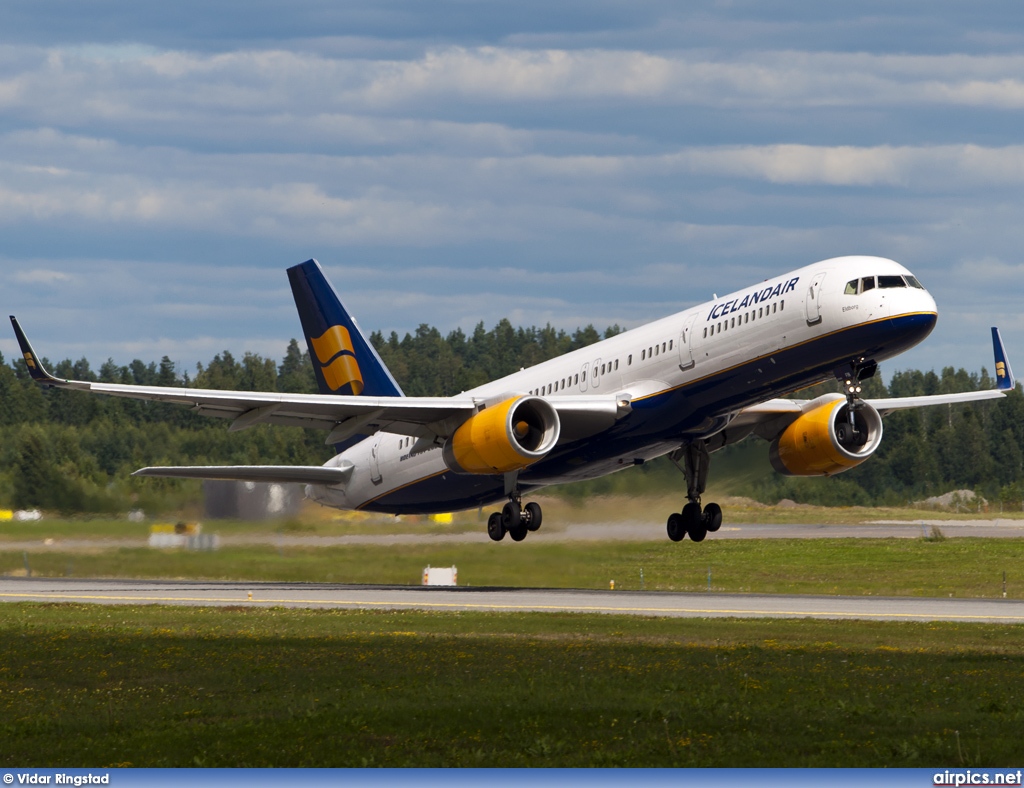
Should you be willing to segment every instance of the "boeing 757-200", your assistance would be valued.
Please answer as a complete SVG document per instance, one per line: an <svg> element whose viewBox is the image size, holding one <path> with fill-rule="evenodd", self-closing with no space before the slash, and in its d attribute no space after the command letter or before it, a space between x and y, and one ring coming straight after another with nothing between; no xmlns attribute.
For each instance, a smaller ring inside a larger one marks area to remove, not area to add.
<svg viewBox="0 0 1024 788"><path fill-rule="evenodd" d="M891 259L859 256L826 260L737 291L451 397L407 397L338 298L315 259L287 269L320 394L284 394L108 384L58 379L47 373L14 316L11 320L31 375L42 385L185 405L202 414L230 419L232 432L263 423L322 428L338 454L322 466L208 466L143 468L135 475L303 483L308 497L328 506L399 514L434 513L501 504L488 520L487 532L496 542L508 534L517 542L541 526L542 512L536 501L523 505L522 496L543 486L599 477L668 454L686 480L686 504L667 518L668 537L701 541L722 524L722 510L715 502L702 505L711 454L752 434L769 442L769 461L780 474L829 477L861 464L873 454L882 440L882 417L894 410L1002 397L1016 385L997 328L992 328L997 388L989 391L892 399L862 399L861 382L875 373L878 364L923 341L938 320L936 302L911 272ZM845 394L829 394L810 401L780 397L834 377L841 381Z"/></svg>

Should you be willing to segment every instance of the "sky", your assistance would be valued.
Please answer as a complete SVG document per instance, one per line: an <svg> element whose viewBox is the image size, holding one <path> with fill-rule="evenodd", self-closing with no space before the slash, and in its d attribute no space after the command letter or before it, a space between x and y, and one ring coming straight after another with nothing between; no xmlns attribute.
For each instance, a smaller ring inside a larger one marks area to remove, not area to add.
<svg viewBox="0 0 1024 788"><path fill-rule="evenodd" d="M1024 372L1024 12L1018 2L794 2L601 0L545 2L265 0L146 3L124 0L5 0L0 6L0 306L18 316L40 354L52 359L155 361L165 354L188 372L224 350L279 358L300 330L284 268L316 257L364 331L406 332L426 322L446 332L508 318L516 325L633 327L803 265L844 254L877 254L906 264L935 296L941 313L933 336L882 369L993 368L988 326L999 325L1020 374ZM0 330L0 349L8 361L17 354L13 333Z"/></svg>

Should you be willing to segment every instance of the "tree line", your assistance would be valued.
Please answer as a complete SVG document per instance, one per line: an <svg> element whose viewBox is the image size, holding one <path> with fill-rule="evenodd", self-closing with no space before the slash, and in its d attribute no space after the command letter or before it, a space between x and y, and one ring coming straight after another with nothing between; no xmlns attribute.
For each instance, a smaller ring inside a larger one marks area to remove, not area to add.
<svg viewBox="0 0 1024 788"><path fill-rule="evenodd" d="M32 381L22 358L7 363L0 354L0 508L38 508L63 512L115 513L136 507L155 512L176 509L199 497L199 482L132 478L130 472L147 465L214 464L320 464L332 455L321 431L263 425L228 434L228 421L199 416L184 407L39 387ZM769 472L765 442L753 439L714 455L711 478L736 474L731 490L772 504L784 496L802 502L829 504L897 504L960 488L974 489L1008 507L1020 509L1024 480L1024 399L1018 389L1004 401L896 412L885 419L885 437L874 458L835 479L789 479ZM372 333L371 341L408 396L449 396L619 333L618 325L600 332L591 325L571 333L548 326L523 328L502 320L489 331L481 322L469 335L458 328L446 335L426 324L405 335ZM280 362L247 352L240 360L226 350L193 370L179 370L166 355L158 362L133 361L123 366L108 360L95 371L86 359L47 364L58 377L126 384L313 393L318 389L306 350L293 338ZM985 370L975 373L947 368L940 373L911 371L893 373L887 387L877 377L868 382L865 396L908 396L984 389L994 385ZM658 461L623 473L562 488L565 495L586 496L609 492L683 491L682 478L668 461ZM835 386L799 394L805 398Z"/></svg>

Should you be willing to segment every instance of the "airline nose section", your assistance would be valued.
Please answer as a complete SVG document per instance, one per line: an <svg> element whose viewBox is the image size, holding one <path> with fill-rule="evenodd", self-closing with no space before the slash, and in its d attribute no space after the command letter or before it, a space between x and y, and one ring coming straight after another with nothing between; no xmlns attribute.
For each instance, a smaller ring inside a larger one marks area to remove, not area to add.
<svg viewBox="0 0 1024 788"><path fill-rule="evenodd" d="M900 337L899 344L905 349L916 345L925 339L933 330L937 322L937 306L933 297L925 289L909 289L900 291L899 295L890 302L890 320L893 328L898 330Z"/></svg>
<svg viewBox="0 0 1024 788"><path fill-rule="evenodd" d="M918 287L906 287L885 290L887 303L892 318L913 314L931 315L934 319L937 315L937 305L931 294L925 289Z"/></svg>

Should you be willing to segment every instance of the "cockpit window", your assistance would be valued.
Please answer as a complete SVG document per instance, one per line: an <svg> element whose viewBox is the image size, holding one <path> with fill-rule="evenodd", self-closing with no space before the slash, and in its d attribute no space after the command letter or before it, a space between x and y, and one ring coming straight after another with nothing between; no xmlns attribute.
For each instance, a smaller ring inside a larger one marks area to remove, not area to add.
<svg viewBox="0 0 1024 788"><path fill-rule="evenodd" d="M890 276L878 276L878 284L879 288L898 288L907 287L902 276L888 275Z"/></svg>
<svg viewBox="0 0 1024 788"><path fill-rule="evenodd" d="M875 288L875 279L873 276L861 279L861 291L862 293Z"/></svg>
<svg viewBox="0 0 1024 788"><path fill-rule="evenodd" d="M854 295L858 293L858 286L859 280L855 279L847 283L843 294L850 295Z"/></svg>
<svg viewBox="0 0 1024 788"><path fill-rule="evenodd" d="M905 278L908 284L912 287L919 289L924 289L923 285L919 281L915 276L911 275L906 275Z"/></svg>

